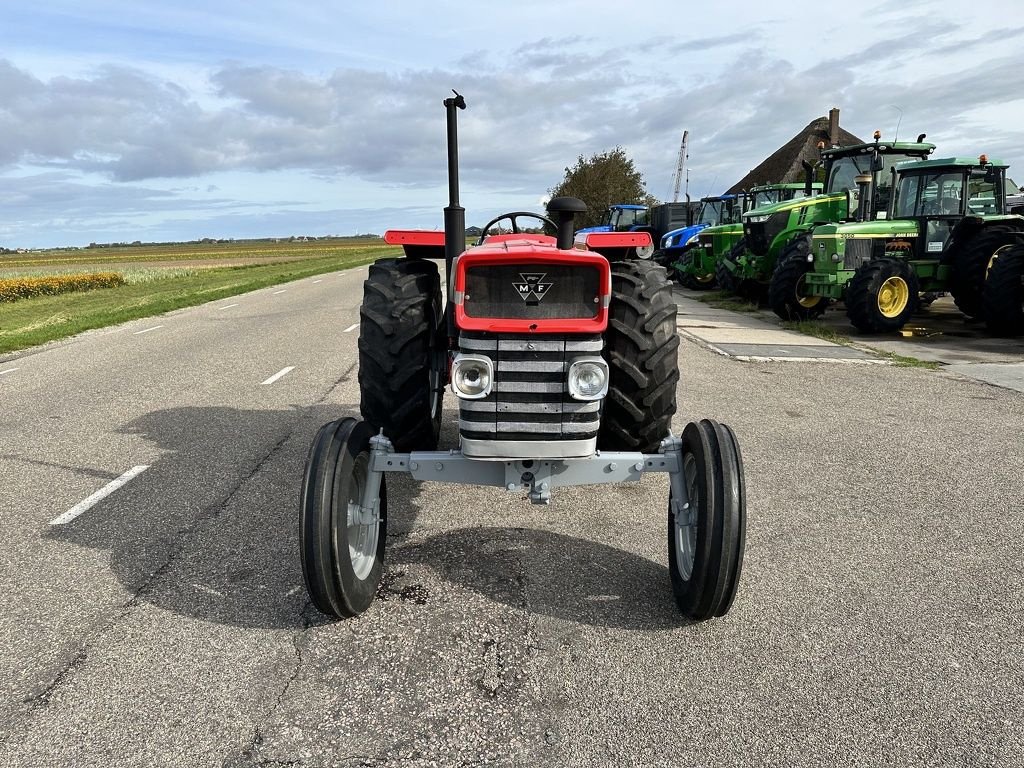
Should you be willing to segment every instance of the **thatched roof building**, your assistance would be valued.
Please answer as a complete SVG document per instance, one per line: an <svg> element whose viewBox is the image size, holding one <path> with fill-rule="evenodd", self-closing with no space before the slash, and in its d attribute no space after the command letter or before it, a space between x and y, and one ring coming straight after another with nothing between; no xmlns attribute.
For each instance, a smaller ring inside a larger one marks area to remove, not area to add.
<svg viewBox="0 0 1024 768"><path fill-rule="evenodd" d="M802 161L814 162L819 159L818 143L823 141L826 147L832 146L864 143L862 140L839 126L839 108L833 108L827 117L821 117L814 120L790 140L726 191L730 194L749 189L760 184L800 182L804 180Z"/></svg>

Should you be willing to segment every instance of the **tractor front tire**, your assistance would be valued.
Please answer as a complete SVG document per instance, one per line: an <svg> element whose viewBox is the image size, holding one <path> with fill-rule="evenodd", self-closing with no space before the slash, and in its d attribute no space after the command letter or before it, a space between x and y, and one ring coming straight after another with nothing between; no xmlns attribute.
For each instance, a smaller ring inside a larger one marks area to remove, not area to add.
<svg viewBox="0 0 1024 768"><path fill-rule="evenodd" d="M373 600L382 575L387 529L387 499L385 478L381 477L376 514L373 520L362 520L359 507L369 474L371 428L364 422L350 417L325 424L315 437L306 461L301 493L299 529L301 566L306 587L312 603L319 611L336 618L355 616L365 611Z"/></svg>
<svg viewBox="0 0 1024 768"><path fill-rule="evenodd" d="M953 277L950 288L955 304L961 312L973 318L983 317L985 304L983 297L986 280L986 273L989 263L996 251L1003 247L1022 241L1019 231L1008 226L992 225L979 232L961 248L957 249L953 259Z"/></svg>
<svg viewBox="0 0 1024 768"><path fill-rule="evenodd" d="M670 495L668 518L668 560L673 593L679 609L689 618L699 621L725 615L733 604L740 577L746 538L746 511L745 488L741 453L733 432L729 427L710 420L688 423L682 435L682 479L686 495L687 506L676 505L674 497Z"/></svg>
<svg viewBox="0 0 1024 768"><path fill-rule="evenodd" d="M984 290L984 304L986 325L990 333L1000 336L1016 336L1024 334L1024 243L1000 249L991 259Z"/></svg>
<svg viewBox="0 0 1024 768"><path fill-rule="evenodd" d="M812 270L812 266L807 260L809 245L806 238L802 237L788 245L781 252L769 286L768 303L775 314L784 320L808 320L817 318L823 314L831 302L828 298L817 296L807 296L803 290L805 275Z"/></svg>
<svg viewBox="0 0 1024 768"><path fill-rule="evenodd" d="M360 409L363 417L376 431L382 428L397 451L432 450L438 446L446 361L444 318L441 309L441 291L437 265L429 260L385 259L372 264L364 285L363 302L360 310L359 363Z"/></svg>
<svg viewBox="0 0 1024 768"><path fill-rule="evenodd" d="M741 238L729 251L717 260L714 272L718 288L729 293L736 294L739 288L739 280L733 271L729 269L726 262L735 268L746 250L745 238Z"/></svg>
<svg viewBox="0 0 1024 768"><path fill-rule="evenodd" d="M668 436L671 419L676 411L676 387L679 377L677 354L679 339L676 329L676 304L664 268L648 261L627 260L611 264L612 291L608 326L605 337L605 354L610 370L609 392L605 399L598 442L601 450L656 452L662 439Z"/></svg>
<svg viewBox="0 0 1024 768"><path fill-rule="evenodd" d="M877 333L899 331L917 309L919 293L919 282L911 267L906 262L896 259L877 259L860 266L849 284L846 297L847 313L852 324L863 333Z"/></svg>

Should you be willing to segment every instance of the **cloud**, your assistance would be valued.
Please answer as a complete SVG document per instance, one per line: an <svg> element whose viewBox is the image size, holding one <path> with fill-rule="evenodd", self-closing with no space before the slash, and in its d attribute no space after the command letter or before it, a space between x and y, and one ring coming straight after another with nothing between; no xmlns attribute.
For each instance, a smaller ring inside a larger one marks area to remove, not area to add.
<svg viewBox="0 0 1024 768"><path fill-rule="evenodd" d="M756 31L746 31L713 37L696 38L669 46L670 50L676 53L686 53L702 51L742 43L749 43L760 37L760 33Z"/></svg>

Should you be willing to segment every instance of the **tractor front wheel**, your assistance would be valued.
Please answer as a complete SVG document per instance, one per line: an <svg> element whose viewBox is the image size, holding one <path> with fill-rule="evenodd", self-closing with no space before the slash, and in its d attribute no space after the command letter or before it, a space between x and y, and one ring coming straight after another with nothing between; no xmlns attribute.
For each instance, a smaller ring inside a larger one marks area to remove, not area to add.
<svg viewBox="0 0 1024 768"><path fill-rule="evenodd" d="M360 408L363 417L376 431L382 428L397 451L432 450L437 447L446 374L447 354L438 269L434 261L386 258L371 265L364 287L363 302L360 310L359 363Z"/></svg>
<svg viewBox="0 0 1024 768"><path fill-rule="evenodd" d="M387 501L384 477L380 477L380 489L373 509L362 508L364 492L369 480L371 426L352 418L345 418L325 424L316 435L306 461L300 501L300 555L303 574L308 593L314 606L323 613L338 618L355 616L365 611L373 600L382 574L387 525Z"/></svg>
<svg viewBox="0 0 1024 768"><path fill-rule="evenodd" d="M725 615L731 607L738 587L745 545L746 513L745 490L741 452L731 428L709 420L688 423L682 435L682 479L686 496L684 503L670 495L668 518L668 560L673 593L679 609L688 617L699 621Z"/></svg>
<svg viewBox="0 0 1024 768"><path fill-rule="evenodd" d="M769 286L768 301L771 308L782 320L804 320L815 319L824 313L830 303L829 298L807 295L805 288L805 275L812 270L812 265L807 260L809 248L806 238L801 237L796 242L788 244L781 253Z"/></svg>
<svg viewBox="0 0 1024 768"><path fill-rule="evenodd" d="M999 249L990 261L984 292L984 304L986 324L990 333L1002 336L1015 336L1024 334L1024 243Z"/></svg>
<svg viewBox="0 0 1024 768"><path fill-rule="evenodd" d="M849 283L846 299L848 317L853 325L864 333L874 333L899 331L917 309L919 292L918 279L910 266L903 261L892 259L877 259L861 266Z"/></svg>
<svg viewBox="0 0 1024 768"><path fill-rule="evenodd" d="M649 261L627 260L611 264L612 292L605 342L605 352L610 370L609 391L604 403L598 442L601 450L655 452L668 433L671 419L676 410L676 387L679 377L677 354L679 339L676 329L676 304L664 268Z"/></svg>
<svg viewBox="0 0 1024 768"><path fill-rule="evenodd" d="M730 268L729 264L735 269L739 259L746 251L745 239L741 238L733 247L716 262L714 273L717 285L720 290L735 294L739 286L738 279Z"/></svg>

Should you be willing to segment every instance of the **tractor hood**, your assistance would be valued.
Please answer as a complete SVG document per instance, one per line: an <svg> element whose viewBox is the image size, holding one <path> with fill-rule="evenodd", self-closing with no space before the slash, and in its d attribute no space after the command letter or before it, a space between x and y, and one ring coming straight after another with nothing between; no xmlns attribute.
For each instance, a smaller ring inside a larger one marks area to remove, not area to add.
<svg viewBox="0 0 1024 768"><path fill-rule="evenodd" d="M707 224L695 224L673 230L665 234L662 239L660 247L665 248L684 247L694 237L700 232L708 228Z"/></svg>
<svg viewBox="0 0 1024 768"><path fill-rule="evenodd" d="M775 213L786 212L811 206L826 202L831 202L839 200L845 200L846 193L821 194L785 201L764 206L743 213L743 220L762 220Z"/></svg>

